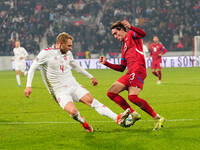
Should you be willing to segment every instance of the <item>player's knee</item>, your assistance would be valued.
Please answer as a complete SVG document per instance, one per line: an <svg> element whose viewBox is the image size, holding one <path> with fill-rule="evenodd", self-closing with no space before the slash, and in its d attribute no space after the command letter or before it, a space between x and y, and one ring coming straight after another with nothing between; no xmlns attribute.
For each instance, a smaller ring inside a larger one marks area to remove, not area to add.
<svg viewBox="0 0 200 150"><path fill-rule="evenodd" d="M80 99L81 103L82 101L83 103L88 105L91 106L93 99L92 95L89 93L87 94Z"/></svg>
<svg viewBox="0 0 200 150"><path fill-rule="evenodd" d="M89 92L86 96L86 98L85 103L90 106L91 106L92 102L93 102L93 98L91 94Z"/></svg>
<svg viewBox="0 0 200 150"><path fill-rule="evenodd" d="M71 116L73 116L77 114L78 112L79 111L75 108L72 108L69 112Z"/></svg>
<svg viewBox="0 0 200 150"><path fill-rule="evenodd" d="M90 107L93 102L93 97L88 97L87 102L87 103Z"/></svg>
<svg viewBox="0 0 200 150"><path fill-rule="evenodd" d="M136 103L138 102L137 97L139 96L135 95L129 95L128 98L131 102Z"/></svg>

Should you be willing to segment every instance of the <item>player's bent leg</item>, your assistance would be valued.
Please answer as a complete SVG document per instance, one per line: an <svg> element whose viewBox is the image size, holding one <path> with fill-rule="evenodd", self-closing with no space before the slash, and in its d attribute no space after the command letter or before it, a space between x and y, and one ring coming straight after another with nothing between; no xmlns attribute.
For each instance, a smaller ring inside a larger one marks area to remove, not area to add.
<svg viewBox="0 0 200 150"><path fill-rule="evenodd" d="M131 108L131 107L126 101L123 97L118 94L113 93L111 92L107 92L107 96L117 104L124 110L128 109L129 108L131 113L134 112L133 108Z"/></svg>
<svg viewBox="0 0 200 150"><path fill-rule="evenodd" d="M117 104L123 109L125 110L129 108L131 113L134 112L133 108L131 108L131 107L122 96L119 95L119 93L127 88L126 86L121 83L117 81L117 82L114 83L108 91L107 94L107 96Z"/></svg>
<svg viewBox="0 0 200 150"><path fill-rule="evenodd" d="M147 113L154 118L155 118L157 114L156 114L152 108L147 102L147 101L144 100L140 98L136 95L129 95L129 100L133 103L139 107L141 108L139 109L141 109Z"/></svg>
<svg viewBox="0 0 200 150"><path fill-rule="evenodd" d="M128 97L130 101L141 108L142 110L146 112L154 118L157 116L157 115L149 104L145 100L138 97L139 92L140 94L141 89L137 87L129 87L129 95Z"/></svg>
<svg viewBox="0 0 200 150"><path fill-rule="evenodd" d="M64 110L70 114L74 120L75 120L81 123L82 127L88 132L93 132L93 130L92 126L90 126L87 122L80 114L78 110L74 104L73 102L69 102L65 105Z"/></svg>
<svg viewBox="0 0 200 150"><path fill-rule="evenodd" d="M136 95L129 95L129 100L131 101L138 106L143 110L153 117L155 120L155 125L153 129L154 130L158 130L163 127L163 124L165 120L164 117L160 117L153 109L146 101L140 98ZM133 121L135 120L133 115ZM136 118L137 120L137 115Z"/></svg>
<svg viewBox="0 0 200 150"><path fill-rule="evenodd" d="M90 93L87 93L87 94L83 96L83 97L79 100L85 104L89 105L90 106L95 109L98 113L104 116L106 116L114 120L115 122L117 118L117 115L113 112L107 107L98 101L99 100L94 99Z"/></svg>
<svg viewBox="0 0 200 150"><path fill-rule="evenodd" d="M95 109L98 113L104 116L106 116L110 118L116 122L117 122L117 124L121 125L124 120L128 117L129 113L130 110L128 109L123 113L122 113L119 115L116 114L111 110L103 104L99 102L99 101L92 97L90 93L87 94L80 99L80 101L90 106Z"/></svg>

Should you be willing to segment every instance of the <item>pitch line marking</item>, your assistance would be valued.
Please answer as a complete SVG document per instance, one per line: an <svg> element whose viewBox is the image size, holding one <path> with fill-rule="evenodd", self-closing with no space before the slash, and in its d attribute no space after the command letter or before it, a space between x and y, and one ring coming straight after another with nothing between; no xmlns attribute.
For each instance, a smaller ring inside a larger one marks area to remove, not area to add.
<svg viewBox="0 0 200 150"><path fill-rule="evenodd" d="M0 125L24 125L39 124L75 124L79 122L74 122L70 121L66 122L68 121L64 122L45 121L43 122L0 122ZM200 119L170 119L165 121L170 122L176 122L191 121L200 121ZM88 122L95 123L104 123L115 122L113 121L90 121ZM139 122L151 122L155 120L153 120L142 120Z"/></svg>

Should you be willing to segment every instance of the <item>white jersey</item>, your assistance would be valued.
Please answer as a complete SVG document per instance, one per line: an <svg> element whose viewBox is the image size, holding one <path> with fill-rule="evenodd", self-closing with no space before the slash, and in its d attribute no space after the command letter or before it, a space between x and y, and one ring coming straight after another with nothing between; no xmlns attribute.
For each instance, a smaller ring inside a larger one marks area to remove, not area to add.
<svg viewBox="0 0 200 150"><path fill-rule="evenodd" d="M14 54L14 58L16 62L25 61L25 59L28 55L27 51L24 49L26 48L20 47L16 48L13 49ZM22 58L24 59L19 59Z"/></svg>
<svg viewBox="0 0 200 150"><path fill-rule="evenodd" d="M72 88L79 85L79 84L75 79L72 74L71 69L75 69L76 71L81 73L85 75L89 78L90 78L94 77L90 74L84 69L80 67L74 59L72 54L70 50L65 54L61 54L60 49L50 48L41 51L33 62L29 70L27 80L27 87L31 87L32 80L34 75L34 71L39 67L45 84L52 95L55 92L59 92L64 88L69 87L67 88Z"/></svg>

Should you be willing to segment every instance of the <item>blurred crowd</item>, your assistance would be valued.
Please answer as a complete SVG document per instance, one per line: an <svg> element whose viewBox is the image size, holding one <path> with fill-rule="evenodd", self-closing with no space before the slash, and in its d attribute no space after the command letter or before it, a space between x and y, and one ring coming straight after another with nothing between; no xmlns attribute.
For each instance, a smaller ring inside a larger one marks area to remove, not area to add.
<svg viewBox="0 0 200 150"><path fill-rule="evenodd" d="M158 36L165 47L170 51L174 51L193 50L193 37L196 35L200 35L200 0L28 0L5 0L0 2L0 55L12 55L12 50L14 47L14 41L19 39L21 41L21 45L26 48L29 53L37 54L40 49L40 44L42 39L47 39L48 46L51 46L55 41L57 34L61 32L69 32L74 38L74 50L76 53L88 51L91 53L97 53L106 54L110 52L120 52L121 45L112 36L110 30L110 26L114 21L119 20L127 19L132 25L140 27L146 31L147 35L144 39L144 43L147 44L151 42L154 35Z"/></svg>

